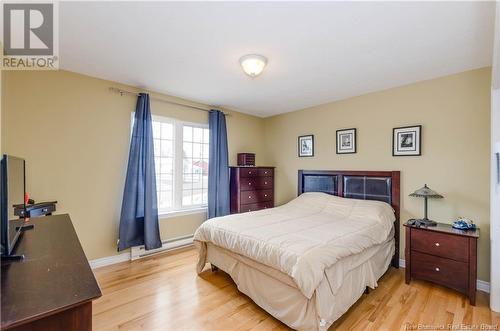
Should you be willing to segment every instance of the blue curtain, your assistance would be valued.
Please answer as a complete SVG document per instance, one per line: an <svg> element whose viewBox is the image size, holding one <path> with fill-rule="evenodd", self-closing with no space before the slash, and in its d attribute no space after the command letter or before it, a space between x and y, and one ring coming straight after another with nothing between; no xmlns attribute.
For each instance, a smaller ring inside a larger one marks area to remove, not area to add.
<svg viewBox="0 0 500 331"><path fill-rule="evenodd" d="M136 107L134 124L130 148L129 157L120 221L118 250L120 251L133 246L145 245L146 250L162 247L159 230L157 204L156 181L154 157L152 122L149 95L141 93L138 98Z"/></svg>
<svg viewBox="0 0 500 331"><path fill-rule="evenodd" d="M217 110L213 110L209 112L209 137L210 141L209 152L209 167L208 190L208 218L228 215L230 211L229 177L228 154L227 139L226 122L224 113Z"/></svg>

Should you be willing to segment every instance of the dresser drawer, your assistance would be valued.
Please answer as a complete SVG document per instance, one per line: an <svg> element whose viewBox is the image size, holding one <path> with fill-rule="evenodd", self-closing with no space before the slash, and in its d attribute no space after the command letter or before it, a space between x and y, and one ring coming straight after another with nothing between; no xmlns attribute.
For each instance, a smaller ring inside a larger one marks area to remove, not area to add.
<svg viewBox="0 0 500 331"><path fill-rule="evenodd" d="M258 171L258 175L262 177L272 177L274 174L274 169L272 168L259 168Z"/></svg>
<svg viewBox="0 0 500 331"><path fill-rule="evenodd" d="M455 260L466 262L468 261L468 239L465 237L445 234L423 230L412 229L411 234L411 249L421 252Z"/></svg>
<svg viewBox="0 0 500 331"><path fill-rule="evenodd" d="M249 167L250 168L241 168L239 169L240 177L245 177L243 178L251 177L255 177L259 175L259 170L261 170L257 168L253 168Z"/></svg>
<svg viewBox="0 0 500 331"><path fill-rule="evenodd" d="M273 189L273 181L274 183L273 177L259 177L257 180L256 187L259 189Z"/></svg>
<svg viewBox="0 0 500 331"><path fill-rule="evenodd" d="M274 207L274 203L271 201L267 201L269 202L264 202L249 204L242 204L240 209L241 209L242 214L244 212L248 212L255 211L263 209L272 208Z"/></svg>
<svg viewBox="0 0 500 331"><path fill-rule="evenodd" d="M255 178L249 177L245 178L241 178L240 181L240 187L241 191L258 190L274 189L273 188L273 177L257 177Z"/></svg>
<svg viewBox="0 0 500 331"><path fill-rule="evenodd" d="M461 262L422 253L415 251L411 251L411 275L417 278L434 282L439 284L450 287L462 292L466 292L468 287L468 263Z"/></svg>
<svg viewBox="0 0 500 331"><path fill-rule="evenodd" d="M240 178L240 190L243 191L252 191L257 189L257 178L248 177L246 178Z"/></svg>
<svg viewBox="0 0 500 331"><path fill-rule="evenodd" d="M245 191L241 193L241 204L248 204L260 202L271 201L273 200L273 190L257 190L255 191Z"/></svg>

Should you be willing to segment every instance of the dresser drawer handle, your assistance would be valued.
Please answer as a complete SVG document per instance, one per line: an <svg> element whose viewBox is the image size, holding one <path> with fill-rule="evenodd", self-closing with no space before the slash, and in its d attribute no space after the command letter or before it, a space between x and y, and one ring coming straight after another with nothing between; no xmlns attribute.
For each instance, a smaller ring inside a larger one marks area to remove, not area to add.
<svg viewBox="0 0 500 331"><path fill-rule="evenodd" d="M268 174L268 172L266 171L263 173Z"/></svg>
<svg viewBox="0 0 500 331"><path fill-rule="evenodd" d="M269 195L265 194L263 195L266 197Z"/></svg>
<svg viewBox="0 0 500 331"><path fill-rule="evenodd" d="M436 241L435 246L439 247L441 245L437 242Z"/></svg>
<svg viewBox="0 0 500 331"><path fill-rule="evenodd" d="M250 186L253 184L250 182L247 184Z"/></svg>
<svg viewBox="0 0 500 331"><path fill-rule="evenodd" d="M436 266L435 271L439 272L441 270L439 269L441 268L437 267Z"/></svg>
<svg viewBox="0 0 500 331"><path fill-rule="evenodd" d="M252 196L250 195L247 197L250 199L252 199Z"/></svg>
<svg viewBox="0 0 500 331"><path fill-rule="evenodd" d="M265 185L267 185L267 182L264 182Z"/></svg>
<svg viewBox="0 0 500 331"><path fill-rule="evenodd" d="M249 170L248 174L252 174L251 170L250 172Z"/></svg>

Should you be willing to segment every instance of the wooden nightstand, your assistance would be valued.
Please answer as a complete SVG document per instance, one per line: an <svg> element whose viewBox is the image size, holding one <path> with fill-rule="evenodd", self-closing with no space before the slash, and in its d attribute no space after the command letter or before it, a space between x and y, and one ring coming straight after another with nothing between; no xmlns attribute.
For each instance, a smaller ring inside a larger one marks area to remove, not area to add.
<svg viewBox="0 0 500 331"><path fill-rule="evenodd" d="M406 262L405 279L407 285L412 278L430 281L456 290L468 296L470 301L471 305L475 305L477 273L477 240L479 236L479 229L473 230L462 230L454 229L451 225L439 223L437 226L429 227L417 227L404 224L406 228L406 237L405 258Z"/></svg>

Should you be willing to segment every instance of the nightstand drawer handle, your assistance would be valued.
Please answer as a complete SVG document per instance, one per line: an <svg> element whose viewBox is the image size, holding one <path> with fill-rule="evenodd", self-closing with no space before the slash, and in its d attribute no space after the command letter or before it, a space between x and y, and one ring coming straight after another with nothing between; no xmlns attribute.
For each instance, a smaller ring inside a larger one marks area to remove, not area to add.
<svg viewBox="0 0 500 331"><path fill-rule="evenodd" d="M250 195L247 197L250 199L252 199L252 196Z"/></svg>
<svg viewBox="0 0 500 331"><path fill-rule="evenodd" d="M269 195L265 194L263 195L266 197Z"/></svg>
<svg viewBox="0 0 500 331"><path fill-rule="evenodd" d="M439 269L441 268L437 267L436 266L435 271L439 272L441 270Z"/></svg>
<svg viewBox="0 0 500 331"><path fill-rule="evenodd" d="M252 174L251 170L250 172L249 170L249 174Z"/></svg>
<svg viewBox="0 0 500 331"><path fill-rule="evenodd" d="M247 184L250 186L253 184L250 182Z"/></svg>
<svg viewBox="0 0 500 331"><path fill-rule="evenodd" d="M436 241L435 246L439 247L441 245L437 242Z"/></svg>

